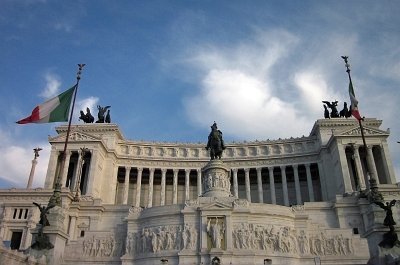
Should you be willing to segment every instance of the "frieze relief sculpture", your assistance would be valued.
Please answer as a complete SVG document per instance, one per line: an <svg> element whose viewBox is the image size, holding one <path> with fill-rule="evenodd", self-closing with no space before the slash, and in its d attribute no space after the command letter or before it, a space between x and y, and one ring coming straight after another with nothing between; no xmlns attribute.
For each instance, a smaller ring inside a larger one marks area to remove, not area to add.
<svg viewBox="0 0 400 265"><path fill-rule="evenodd" d="M120 252L117 247L116 241L112 235L111 235L107 237L97 237L93 236L92 238L84 240L83 242L82 255L88 257L106 257L119 256Z"/></svg>
<svg viewBox="0 0 400 265"><path fill-rule="evenodd" d="M147 253L157 253L163 251L178 251L186 249L193 250L197 249L198 235L197 231L193 225L187 224L183 225L175 225L161 226L149 228L144 228L138 232L129 232L126 238L125 249L125 254L129 256L139 255Z"/></svg>
<svg viewBox="0 0 400 265"><path fill-rule="evenodd" d="M285 226L281 227L270 225L240 223L235 225L232 232L233 246L235 249L264 250L270 253L289 253L293 254L306 255L310 254L319 256L336 255L349 255L354 253L352 239L339 235L328 237L325 232L315 232L310 234L303 230L296 232L296 230L290 227Z"/></svg>

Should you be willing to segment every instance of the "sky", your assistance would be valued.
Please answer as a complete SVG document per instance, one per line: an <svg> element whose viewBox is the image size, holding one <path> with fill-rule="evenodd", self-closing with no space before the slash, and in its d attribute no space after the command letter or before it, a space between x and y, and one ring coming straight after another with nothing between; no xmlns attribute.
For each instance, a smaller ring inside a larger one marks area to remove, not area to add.
<svg viewBox="0 0 400 265"><path fill-rule="evenodd" d="M308 136L316 120L323 118L322 100L339 101L339 111L345 101L349 102L347 73L341 55L349 56L353 83L362 116L383 120L382 131L390 127L389 147L397 178L400 182L400 125L398 121L400 92L400 2L383 0L293 1L182 0L114 1L0 0L0 104L4 110L0 118L0 188L26 187L35 147L43 148L38 159L33 187L43 187L50 151L48 136L56 136L55 127L64 123L18 125L14 122L29 115L35 106L73 86L76 81L77 63L85 63L80 82L73 123L82 123L78 118L79 110L89 107L95 114L97 105L110 105L112 123L118 124L125 138L133 140L179 142L206 142L210 126L216 120L226 142L236 142Z"/></svg>

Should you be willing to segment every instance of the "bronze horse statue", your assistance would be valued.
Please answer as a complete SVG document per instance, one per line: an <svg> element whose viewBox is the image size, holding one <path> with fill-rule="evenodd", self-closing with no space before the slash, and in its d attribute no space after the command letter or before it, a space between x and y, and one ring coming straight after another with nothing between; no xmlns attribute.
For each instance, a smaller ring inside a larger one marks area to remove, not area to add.
<svg viewBox="0 0 400 265"><path fill-rule="evenodd" d="M214 123L211 127L211 131L208 137L208 142L206 148L208 150L210 150L210 156L211 160L217 159L221 159L222 155L222 153L225 148L224 142L222 138L222 133L217 127L217 125L214 121Z"/></svg>

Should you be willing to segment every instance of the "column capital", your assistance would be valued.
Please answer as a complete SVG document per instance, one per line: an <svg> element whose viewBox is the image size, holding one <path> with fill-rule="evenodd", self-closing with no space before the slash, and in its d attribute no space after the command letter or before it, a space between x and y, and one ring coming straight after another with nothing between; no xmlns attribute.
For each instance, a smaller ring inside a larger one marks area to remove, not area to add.
<svg viewBox="0 0 400 265"><path fill-rule="evenodd" d="M233 168L231 169L234 174L237 174L238 170L238 168Z"/></svg>
<svg viewBox="0 0 400 265"><path fill-rule="evenodd" d="M176 176L179 172L179 169L173 169L174 176L175 174Z"/></svg>
<svg viewBox="0 0 400 265"><path fill-rule="evenodd" d="M299 164L294 164L292 165L293 169L296 169L297 171Z"/></svg>
<svg viewBox="0 0 400 265"><path fill-rule="evenodd" d="M131 167L129 166L124 166L124 167L126 171L130 171L131 169Z"/></svg>
<svg viewBox="0 0 400 265"><path fill-rule="evenodd" d="M269 166L271 167L268 167L269 172L273 172L274 168L274 166Z"/></svg>
<svg viewBox="0 0 400 265"><path fill-rule="evenodd" d="M191 171L191 169L185 169L185 173L189 175Z"/></svg>
<svg viewBox="0 0 400 265"><path fill-rule="evenodd" d="M167 169L165 168L161 168L162 175L163 173L165 175L167 171Z"/></svg>
<svg viewBox="0 0 400 265"><path fill-rule="evenodd" d="M149 170L150 174L154 174L155 170L155 168L149 168Z"/></svg>
<svg viewBox="0 0 400 265"><path fill-rule="evenodd" d="M201 168L198 168L196 169L197 173L201 173Z"/></svg>
<svg viewBox="0 0 400 265"><path fill-rule="evenodd" d="M257 173L261 173L262 169L262 167L257 167L256 169Z"/></svg>
<svg viewBox="0 0 400 265"><path fill-rule="evenodd" d="M280 166L281 170L285 170L286 169L286 165L282 165Z"/></svg>
<svg viewBox="0 0 400 265"><path fill-rule="evenodd" d="M137 167L138 173L142 173L143 169L142 167Z"/></svg>
<svg viewBox="0 0 400 265"><path fill-rule="evenodd" d="M245 173L249 173L250 169L251 168L244 168Z"/></svg>

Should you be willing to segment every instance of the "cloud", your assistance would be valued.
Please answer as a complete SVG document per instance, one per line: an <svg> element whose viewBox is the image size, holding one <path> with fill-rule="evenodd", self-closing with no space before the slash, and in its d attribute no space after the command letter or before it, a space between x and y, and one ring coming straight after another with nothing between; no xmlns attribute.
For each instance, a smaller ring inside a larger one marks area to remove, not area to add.
<svg viewBox="0 0 400 265"><path fill-rule="evenodd" d="M288 77L285 71L275 74L276 67L290 54L299 41L297 37L284 30L275 30L268 32L257 30L255 36L249 41L239 43L227 49L209 45L205 49L201 49L185 62L202 70L204 74L201 78L201 88L199 93L186 98L184 103L187 115L195 123L202 127L211 124L215 119L223 129L235 138L246 139L259 139L289 137L295 134L307 134L312 125L307 119L308 113L298 105L297 97L301 97L308 102L313 100L319 96L310 97L312 88L322 85L325 91L327 86L321 77L313 73L300 73L292 82ZM281 83L293 83L288 87L282 88ZM312 108L315 112L317 108L316 102ZM306 86L313 84L311 88Z"/></svg>
<svg viewBox="0 0 400 265"><path fill-rule="evenodd" d="M68 33L72 31L73 26L69 23L65 22L58 22L54 24L54 28L57 30L64 31Z"/></svg>
<svg viewBox="0 0 400 265"><path fill-rule="evenodd" d="M59 89L61 85L61 81L60 83L59 78L57 75L49 73L46 73L45 76L46 83L45 87L41 93L39 95L45 98L50 98L55 96L59 93Z"/></svg>
<svg viewBox="0 0 400 265"><path fill-rule="evenodd" d="M308 129L303 119L298 117L297 112L293 105L273 95L271 90L267 83L254 77L237 70L212 70L204 79L201 93L198 95L187 100L186 105L187 113L194 122L205 126L209 125L215 120L225 131L234 136L239 137L266 139L268 137L290 137L292 132L288 130L284 131L288 124L302 130Z"/></svg>
<svg viewBox="0 0 400 265"><path fill-rule="evenodd" d="M32 187L43 187L47 171L48 162L50 154L50 147L48 143L40 142L35 143L33 142L25 143L20 140L14 139L11 132L7 132L3 130L0 130L0 135L3 140L0 143L0 153L2 154L2 158L0 161L0 167L2 171L0 174L0 178L9 182L14 183L16 188L22 188L26 187L32 165L32 160L34 156L33 148L40 147L44 149L39 153L40 155L37 159L38 162L35 169L34 178Z"/></svg>
<svg viewBox="0 0 400 265"><path fill-rule="evenodd" d="M308 104L302 104L305 108L314 113L321 112L321 99L329 99L336 100L342 97L336 92L332 92L323 76L320 74L313 72L300 72L295 74L294 79L294 83L299 90L300 97L302 102L306 102Z"/></svg>
<svg viewBox="0 0 400 265"><path fill-rule="evenodd" d="M79 120L79 111L83 110L82 111L86 114L86 108L89 108L91 112L95 119L95 122L97 117L95 113L96 113L97 108L96 106L100 98L91 96L91 97L86 98L78 100L76 103L74 111L75 114L73 118L73 122L76 123L81 123L83 122Z"/></svg>

